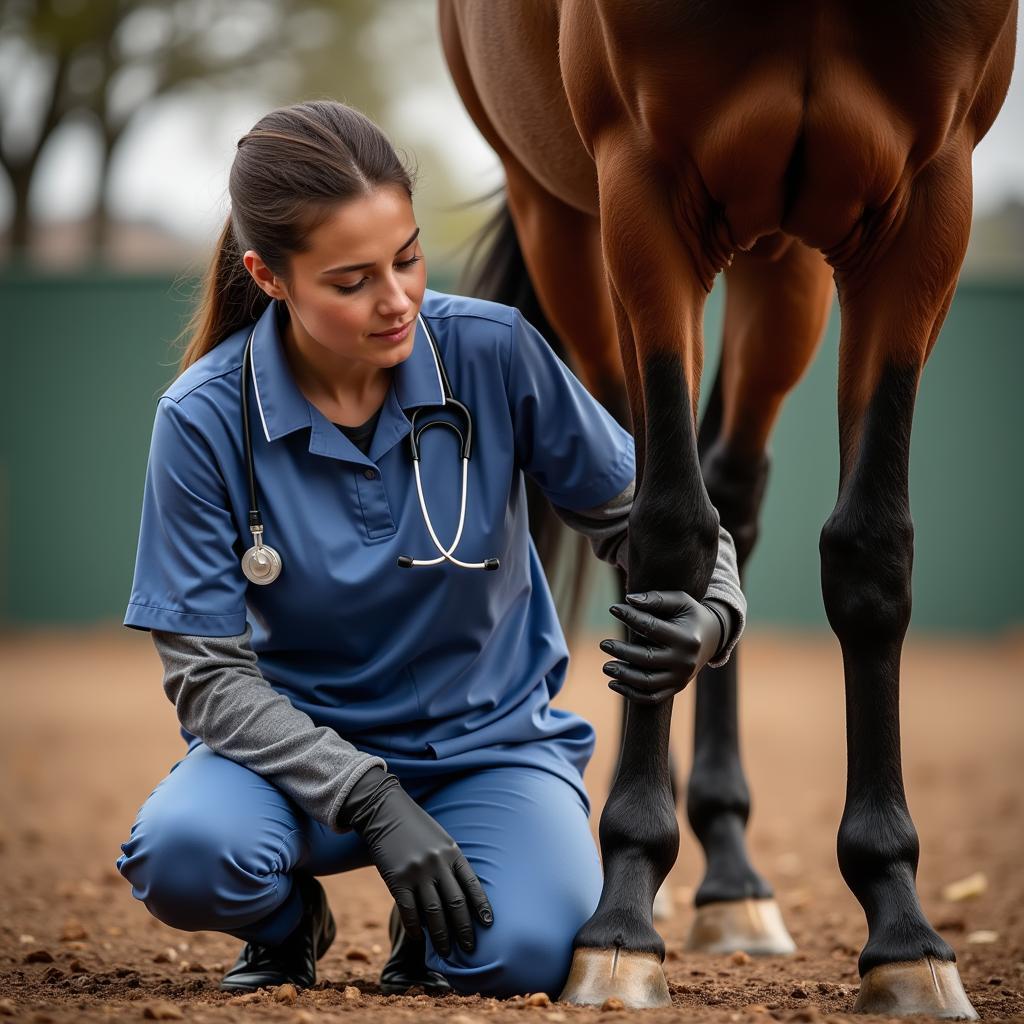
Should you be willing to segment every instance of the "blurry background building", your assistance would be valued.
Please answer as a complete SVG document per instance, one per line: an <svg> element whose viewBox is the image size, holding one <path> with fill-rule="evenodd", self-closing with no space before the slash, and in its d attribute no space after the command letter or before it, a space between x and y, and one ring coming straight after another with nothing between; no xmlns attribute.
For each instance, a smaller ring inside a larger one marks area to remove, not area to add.
<svg viewBox="0 0 1024 1024"><path fill-rule="evenodd" d="M453 290L472 235L485 219L502 178L500 166L463 111L443 64L432 0L0 0L0 566L0 626L119 620L130 586L150 429L157 396L175 374L177 339L227 206L226 182L236 140L269 108L300 99L329 96L351 103L379 122L418 169L417 211L434 288ZM1017 76L999 120L976 152L976 218L964 272L942 336L925 372L916 418L910 485L916 529L914 629L1001 630L1024 623L1019 523L1024 505L1024 406L1020 394L1024 373L1024 93ZM816 537L835 500L838 472L835 393L838 310L834 311L825 345L780 418L761 542L746 581L755 623L827 629L820 594ZM707 310L708 363L716 359L722 292L718 287ZM590 622L605 622L609 580L602 576L595 590Z"/></svg>

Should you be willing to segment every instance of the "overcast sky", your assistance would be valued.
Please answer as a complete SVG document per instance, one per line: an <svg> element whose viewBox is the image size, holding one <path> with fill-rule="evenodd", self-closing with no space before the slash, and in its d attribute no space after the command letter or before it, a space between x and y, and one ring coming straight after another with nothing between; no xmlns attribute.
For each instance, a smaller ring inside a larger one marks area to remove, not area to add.
<svg viewBox="0 0 1024 1024"><path fill-rule="evenodd" d="M160 222L183 236L200 241L211 239L226 210L226 179L236 140L269 108L265 99L227 95L203 99L196 97L168 98L153 108L138 126L128 131L116 153L111 183L112 205L116 215ZM442 132L450 155L449 170L454 186L470 200L501 182L500 166L469 120L446 74L437 74L426 87L402 98L395 112L394 123L387 126L396 144L412 151L426 139L425 132ZM1024 103L1022 34L1018 35L1016 69L1007 100L995 124L974 154L976 211L989 212L1011 194L1024 200ZM89 141L85 133L67 128L48 149L41 164L33 198L36 215L50 220L79 215L88 204L89 176L80 174ZM6 221L10 211L10 194L0 184L0 221Z"/></svg>

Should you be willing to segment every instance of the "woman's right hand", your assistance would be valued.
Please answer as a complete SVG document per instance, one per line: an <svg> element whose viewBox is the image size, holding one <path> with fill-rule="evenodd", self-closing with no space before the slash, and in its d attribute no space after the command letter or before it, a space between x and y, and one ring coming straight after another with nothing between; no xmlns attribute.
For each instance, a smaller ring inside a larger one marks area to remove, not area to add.
<svg viewBox="0 0 1024 1024"><path fill-rule="evenodd" d="M358 780L344 803L344 818L366 843L373 861L396 902L405 929L412 939L421 937L421 919L439 956L447 957L451 951L451 934L468 954L476 947L472 914L486 927L493 923L493 911L475 873L451 836L404 791L396 777L375 767Z"/></svg>

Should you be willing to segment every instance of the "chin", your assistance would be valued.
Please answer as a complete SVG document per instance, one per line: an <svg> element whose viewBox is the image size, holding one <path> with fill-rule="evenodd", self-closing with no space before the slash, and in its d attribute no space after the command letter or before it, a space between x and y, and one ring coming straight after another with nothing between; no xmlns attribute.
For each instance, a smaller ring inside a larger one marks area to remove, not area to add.
<svg viewBox="0 0 1024 1024"><path fill-rule="evenodd" d="M392 367L408 359L413 350L413 345L411 342L394 351L384 354L382 360L378 365L385 367Z"/></svg>

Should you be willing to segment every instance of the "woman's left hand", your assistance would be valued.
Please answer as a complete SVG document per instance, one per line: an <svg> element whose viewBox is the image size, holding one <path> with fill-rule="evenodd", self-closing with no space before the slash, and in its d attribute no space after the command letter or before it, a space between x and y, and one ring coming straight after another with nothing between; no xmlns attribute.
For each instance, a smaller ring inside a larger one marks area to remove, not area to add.
<svg viewBox="0 0 1024 1024"><path fill-rule="evenodd" d="M607 662L602 670L614 680L608 686L628 699L645 704L656 704L669 698L685 688L691 678L713 657L723 643L723 623L718 614L683 591L651 591L646 593L626 595L628 604L612 604L610 613L650 643L631 643L608 639L601 642L600 649L620 660Z"/></svg>

